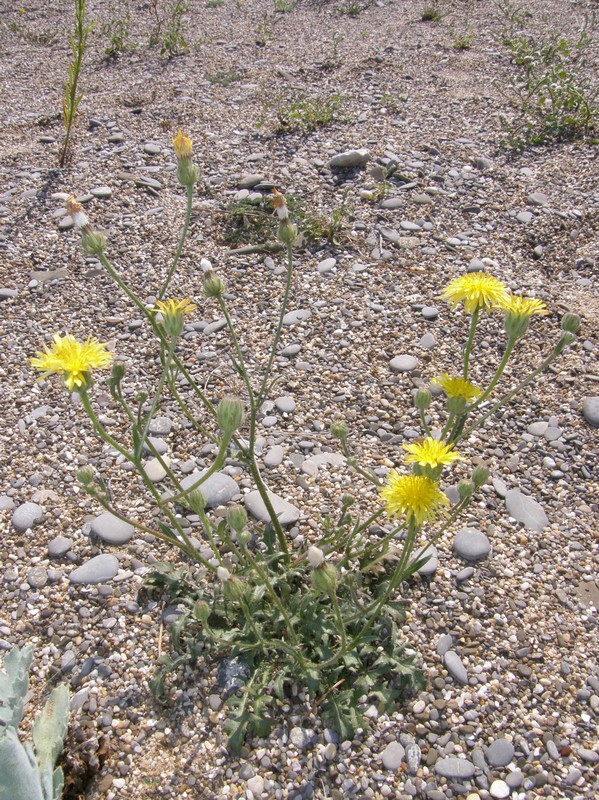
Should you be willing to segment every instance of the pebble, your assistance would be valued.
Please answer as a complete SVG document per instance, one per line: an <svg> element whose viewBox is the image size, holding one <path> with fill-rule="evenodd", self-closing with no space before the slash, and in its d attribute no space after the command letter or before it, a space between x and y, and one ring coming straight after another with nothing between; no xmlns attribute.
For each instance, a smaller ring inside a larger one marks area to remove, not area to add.
<svg viewBox="0 0 599 800"><path fill-rule="evenodd" d="M526 224L531 222L534 216L532 212L528 211L522 211L516 214L516 219L521 223Z"/></svg>
<svg viewBox="0 0 599 800"><path fill-rule="evenodd" d="M311 746L315 741L316 737L314 732L312 729L295 726L290 730L289 739L296 748L301 750Z"/></svg>
<svg viewBox="0 0 599 800"><path fill-rule="evenodd" d="M434 306L425 306L421 309L421 313L424 318L430 321L435 320L438 316L440 312L438 308Z"/></svg>
<svg viewBox="0 0 599 800"><path fill-rule="evenodd" d="M508 765L514 757L515 752L513 744L508 740L504 738L497 738L489 747L487 757L490 764L495 767L502 767Z"/></svg>
<svg viewBox="0 0 599 800"><path fill-rule="evenodd" d="M418 574L425 577L433 575L437 571L439 564L437 548L434 546L425 547L425 546L416 553L413 560L416 560L423 556L427 558L427 560L418 570Z"/></svg>
<svg viewBox="0 0 599 800"><path fill-rule="evenodd" d="M317 271L321 274L325 274L332 271L336 265L337 262L336 259L331 257L323 260L317 266Z"/></svg>
<svg viewBox="0 0 599 800"><path fill-rule="evenodd" d="M33 588L42 588L48 583L48 573L45 568L36 566L29 569L26 575L27 583Z"/></svg>
<svg viewBox="0 0 599 800"><path fill-rule="evenodd" d="M284 456L284 448L280 445L275 445L268 451L264 457L264 462L265 466L272 467L280 465L282 463Z"/></svg>
<svg viewBox="0 0 599 800"><path fill-rule="evenodd" d="M599 428L599 397L595 396L590 396L583 399L582 412L585 419L592 428Z"/></svg>
<svg viewBox="0 0 599 800"><path fill-rule="evenodd" d="M160 482L166 477L167 471L158 458L156 457L146 462L144 466L144 469L149 479L153 482ZM169 460L165 457L163 457L163 461L168 464Z"/></svg>
<svg viewBox="0 0 599 800"><path fill-rule="evenodd" d="M260 183L264 180L264 175L257 173L245 173L240 179L238 185L240 189L251 189L255 186Z"/></svg>
<svg viewBox="0 0 599 800"><path fill-rule="evenodd" d="M298 521L300 514L299 509L274 493L269 491L268 496L275 512L281 524L285 526L291 525ZM257 519L263 522L269 522L270 520L267 509L257 489L244 496L244 503L249 513Z"/></svg>
<svg viewBox="0 0 599 800"><path fill-rule="evenodd" d="M66 554L73 546L73 540L72 540L59 534L48 543L48 555L52 558L59 558Z"/></svg>
<svg viewBox="0 0 599 800"><path fill-rule="evenodd" d="M533 192L528 196L527 201L528 205L540 206L544 206L548 203L548 199L547 195L541 192Z"/></svg>
<svg viewBox="0 0 599 800"><path fill-rule="evenodd" d="M206 502L206 508L213 508L221 505L225 505L235 498L239 492L239 488L237 484L230 476L221 472L217 472L213 474L197 487L201 492ZM207 471L206 469L199 472L194 472L182 479L180 483L183 490L190 490ZM172 494L169 490L163 497L172 496ZM180 504L185 505L183 499Z"/></svg>
<svg viewBox="0 0 599 800"><path fill-rule="evenodd" d="M408 773L415 776L418 772L420 766L422 755L420 747L415 742L408 742L405 746L405 757L408 768Z"/></svg>
<svg viewBox="0 0 599 800"><path fill-rule="evenodd" d="M422 337L419 343L420 347L426 350L430 350L434 348L436 344L436 340L435 336L431 333L425 333Z"/></svg>
<svg viewBox="0 0 599 800"><path fill-rule="evenodd" d="M388 770L397 771L400 767L404 758L405 752L404 748L398 741L392 741L386 747L381 756L383 767Z"/></svg>
<svg viewBox="0 0 599 800"><path fill-rule="evenodd" d="M451 779L458 779L467 780L473 778L476 772L475 766L469 761L465 759L454 757L447 757L436 760L434 770L437 775Z"/></svg>
<svg viewBox="0 0 599 800"><path fill-rule="evenodd" d="M147 154L152 155L156 155L162 152L162 147L158 143L152 142L146 142L143 146L143 151Z"/></svg>
<svg viewBox="0 0 599 800"><path fill-rule="evenodd" d="M298 310L290 311L285 314L283 318L283 325L288 327L299 323L307 319L311 316L311 311L306 309L300 309Z"/></svg>
<svg viewBox="0 0 599 800"><path fill-rule="evenodd" d="M475 573L475 569L472 567L467 567L457 573L456 577L456 581L459 583L463 582L471 578Z"/></svg>
<svg viewBox="0 0 599 800"><path fill-rule="evenodd" d="M169 417L159 416L152 419L149 426L149 433L158 436L166 436L172 431L172 421Z"/></svg>
<svg viewBox="0 0 599 800"><path fill-rule="evenodd" d="M518 489L510 489L505 496L505 502L507 510L511 517L524 524L528 529L539 532L549 525L549 521L545 512L539 503L530 497L523 494Z"/></svg>
<svg viewBox="0 0 599 800"><path fill-rule="evenodd" d="M459 655L454 650L448 650L443 657L444 665L452 677L459 683L466 685L468 684L468 673Z"/></svg>
<svg viewBox="0 0 599 800"><path fill-rule="evenodd" d="M296 402L292 397L288 396L282 396L275 399L275 405L277 409L281 412L286 413L291 413L295 410L296 406Z"/></svg>
<svg viewBox="0 0 599 800"><path fill-rule="evenodd" d="M444 656L451 648L453 645L453 637L449 634L442 634L437 641L436 651L440 656Z"/></svg>
<svg viewBox="0 0 599 800"><path fill-rule="evenodd" d="M410 372L416 369L418 365L418 362L416 358L410 355L403 354L395 357L390 361L390 367L393 372Z"/></svg>
<svg viewBox="0 0 599 800"><path fill-rule="evenodd" d="M80 566L70 573L69 578L70 582L74 584L87 584L89 585L101 583L112 579L117 575L119 567L118 559L113 554L101 554L91 559Z"/></svg>
<svg viewBox="0 0 599 800"><path fill-rule="evenodd" d="M508 785L511 789L516 789L520 787L524 780L524 775L520 770L516 770L507 774L505 780Z"/></svg>
<svg viewBox="0 0 599 800"><path fill-rule="evenodd" d="M264 780L260 775L256 775L247 780L247 787L249 791L251 791L254 797L260 797L264 792Z"/></svg>
<svg viewBox="0 0 599 800"><path fill-rule="evenodd" d="M130 541L133 537L135 530L133 526L121 520L110 512L106 511L91 521L91 532L97 536L105 542L109 544L120 545L125 544Z"/></svg>
<svg viewBox="0 0 599 800"><path fill-rule="evenodd" d="M112 193L112 189L107 186L101 186L90 189L90 193L95 197L101 199L105 199L111 197Z"/></svg>
<svg viewBox="0 0 599 800"><path fill-rule="evenodd" d="M500 800L509 797L510 793L510 788L505 781L501 780L494 780L489 789L490 794L493 798L497 798Z"/></svg>
<svg viewBox="0 0 599 800"><path fill-rule="evenodd" d="M476 561L486 558L489 554L491 547L489 540L485 534L474 528L466 528L459 531L456 536L454 542L454 549L457 555L462 558L471 561Z"/></svg>
<svg viewBox="0 0 599 800"><path fill-rule="evenodd" d="M36 503L30 502L26 502L15 509L13 513L12 520L13 527L18 531L23 532L32 527L41 520L43 513L43 509Z"/></svg>
<svg viewBox="0 0 599 800"><path fill-rule="evenodd" d="M18 290L14 289L6 288L0 288L0 301L13 298L18 295Z"/></svg>
<svg viewBox="0 0 599 800"><path fill-rule="evenodd" d="M595 764L599 763L599 751L593 750L586 748L582 747L578 747L578 754L581 759L585 762Z"/></svg>
<svg viewBox="0 0 599 800"><path fill-rule="evenodd" d="M351 150L340 153L332 157L329 162L330 169L341 169L365 166L369 160L371 155L369 150L365 148L361 148L356 150Z"/></svg>
<svg viewBox="0 0 599 800"><path fill-rule="evenodd" d="M380 208L394 210L399 208L405 206L405 200L396 196L391 198L387 198L380 202Z"/></svg>

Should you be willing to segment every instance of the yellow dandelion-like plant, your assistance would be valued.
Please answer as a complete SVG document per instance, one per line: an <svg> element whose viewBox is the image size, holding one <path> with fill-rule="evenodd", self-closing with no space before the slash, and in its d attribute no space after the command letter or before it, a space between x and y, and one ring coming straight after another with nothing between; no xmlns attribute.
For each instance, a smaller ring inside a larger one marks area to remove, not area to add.
<svg viewBox="0 0 599 800"><path fill-rule="evenodd" d="M544 302L537 299L518 296L510 295L500 307L508 313L521 317L525 317L529 318L534 315L547 315L549 312Z"/></svg>
<svg viewBox="0 0 599 800"><path fill-rule="evenodd" d="M439 466L448 465L462 459L458 451L450 444L435 439L431 437L427 437L423 441L404 444L403 447L409 454L406 458L406 462L434 468Z"/></svg>
<svg viewBox="0 0 599 800"><path fill-rule="evenodd" d="M172 318L176 317L180 317L191 314L197 309L197 305L194 304L191 299L187 298L183 299L172 298L166 301L158 300L156 302L154 311L162 313L164 317L168 317Z"/></svg>
<svg viewBox="0 0 599 800"><path fill-rule="evenodd" d="M178 160L190 160L193 154L192 149L192 141L189 137L185 136L182 130L180 130L175 138L174 137L173 144L175 154Z"/></svg>
<svg viewBox="0 0 599 800"><path fill-rule="evenodd" d="M101 343L94 337L89 337L85 342L80 342L68 333L64 338L56 334L50 347L45 347L44 351L36 351L36 357L30 359L31 366L43 372L40 380L52 374L59 374L64 376L65 384L71 391L77 387L81 387L88 382L91 371L95 369L108 367L114 361L114 355L107 348L107 344Z"/></svg>
<svg viewBox="0 0 599 800"><path fill-rule="evenodd" d="M455 306L463 301L466 313L471 314L482 308L489 310L496 308L503 308L508 298L506 287L500 280L485 272L476 272L459 277L450 283L441 296Z"/></svg>
<svg viewBox="0 0 599 800"><path fill-rule="evenodd" d="M436 482L427 476L417 475L401 475L396 470L392 470L389 475L389 484L381 489L381 498L385 502L388 514L392 516L405 515L408 521L414 521L419 527L426 521L433 521L438 515L443 513L449 501Z"/></svg>
<svg viewBox="0 0 599 800"><path fill-rule="evenodd" d="M451 376L446 373L442 373L439 377L435 378L433 382L441 387L448 397L455 397L462 398L469 402L479 397L483 394L483 390L468 380L461 377Z"/></svg>

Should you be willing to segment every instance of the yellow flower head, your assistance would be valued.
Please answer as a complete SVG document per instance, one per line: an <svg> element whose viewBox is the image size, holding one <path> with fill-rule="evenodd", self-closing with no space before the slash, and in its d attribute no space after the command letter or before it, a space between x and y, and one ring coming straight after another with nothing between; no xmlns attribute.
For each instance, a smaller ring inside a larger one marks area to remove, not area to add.
<svg viewBox="0 0 599 800"><path fill-rule="evenodd" d="M429 466L433 468L450 464L462 458L452 445L436 440L430 436L419 442L410 443L402 445L409 454L406 458L406 462L418 464L421 466Z"/></svg>
<svg viewBox="0 0 599 800"><path fill-rule="evenodd" d="M537 299L522 297L521 296L509 295L505 302L501 306L508 314L512 314L521 317L525 317L529 318L534 315L547 315L549 312L545 304L541 301Z"/></svg>
<svg viewBox="0 0 599 800"><path fill-rule="evenodd" d="M185 136L181 129L173 141L173 145L177 159L180 160L191 160L192 156L192 141L189 137Z"/></svg>
<svg viewBox="0 0 599 800"><path fill-rule="evenodd" d="M30 359L31 366L44 372L40 379L52 374L60 374L64 376L66 386L72 391L76 387L82 387L89 379L89 374L93 369L109 367L115 356L107 350L107 344L100 343L96 338L90 337L84 342L77 341L74 336L67 334L64 338L56 334L50 347L45 347L44 351L37 351L36 357Z"/></svg>
<svg viewBox="0 0 599 800"><path fill-rule="evenodd" d="M464 378L451 376L446 373L442 373L439 377L435 378L433 382L441 387L448 397L455 397L462 398L470 402L483 394L483 390L471 382Z"/></svg>
<svg viewBox="0 0 599 800"><path fill-rule="evenodd" d="M178 300L180 299L172 298L166 301L158 300L156 302L154 312L158 312L162 313L164 317L181 317L192 313L198 308L189 298Z"/></svg>
<svg viewBox="0 0 599 800"><path fill-rule="evenodd" d="M433 521L437 515L443 512L449 501L436 482L427 476L419 475L411 475L403 476L393 469L389 475L389 484L381 489L381 496L386 505L388 514L392 516L405 515L408 521L414 521L419 527L426 521Z"/></svg>
<svg viewBox="0 0 599 800"><path fill-rule="evenodd" d="M505 285L495 277L484 272L477 272L465 275L452 281L443 292L442 297L455 305L463 301L466 313L471 314L482 308L492 309L502 307L508 296Z"/></svg>

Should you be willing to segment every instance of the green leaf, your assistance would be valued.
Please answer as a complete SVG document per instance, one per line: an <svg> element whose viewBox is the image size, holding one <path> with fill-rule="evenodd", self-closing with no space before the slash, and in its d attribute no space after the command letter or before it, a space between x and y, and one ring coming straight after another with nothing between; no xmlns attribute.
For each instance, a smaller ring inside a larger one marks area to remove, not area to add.
<svg viewBox="0 0 599 800"><path fill-rule="evenodd" d="M65 685L61 685L53 690L41 713L36 719L33 727L32 736L44 795L47 800L53 800L54 796L53 784L54 780L54 769L57 759L61 752L67 731L69 708L69 692Z"/></svg>

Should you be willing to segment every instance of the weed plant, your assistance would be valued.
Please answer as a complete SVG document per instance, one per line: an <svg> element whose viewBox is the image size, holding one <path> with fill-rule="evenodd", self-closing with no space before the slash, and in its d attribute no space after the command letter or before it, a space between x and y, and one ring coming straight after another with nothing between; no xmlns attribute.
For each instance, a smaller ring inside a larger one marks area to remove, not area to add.
<svg viewBox="0 0 599 800"><path fill-rule="evenodd" d="M595 20L587 20L575 41L557 33L546 33L538 35L527 29L529 15L510 3L505 2L500 5L504 16L503 43L512 59L517 74L510 77L507 88L502 84L499 88L514 109L512 117L502 116L501 123L506 135L505 143L511 148L521 150L528 146L537 146L555 142L585 138L595 132L599 115L599 88L592 88L584 78L586 53L590 43L589 29L593 29Z"/></svg>
<svg viewBox="0 0 599 800"><path fill-rule="evenodd" d="M129 34L129 28L131 17L129 10L127 10L124 16L116 16L103 26L101 30L102 34L108 38L109 42L105 50L105 55L108 60L115 60L125 51Z"/></svg>
<svg viewBox="0 0 599 800"><path fill-rule="evenodd" d="M149 43L151 47L160 45L160 55L172 58L189 53L189 47L185 35L185 15L189 9L189 4L184 0L172 0L167 7L166 11L162 14L159 8L159 0L150 0L155 23L151 34Z"/></svg>
<svg viewBox="0 0 599 800"><path fill-rule="evenodd" d="M421 22L440 22L443 18L444 15L436 4L432 4L424 7L421 16Z"/></svg>
<svg viewBox="0 0 599 800"><path fill-rule="evenodd" d="M75 14L75 29L71 39L71 48L73 59L69 66L69 76L65 86L64 96L62 102L63 115L66 131L65 138L59 156L59 166L63 168L71 156L73 126L76 118L78 109L83 96L78 90L79 79L89 36L94 26L86 22L86 0L74 0Z"/></svg>
<svg viewBox="0 0 599 800"><path fill-rule="evenodd" d="M580 320L565 314L556 344L531 373L516 382L517 368L510 363L510 388L501 395L497 388L513 356L522 344L532 319L549 313L542 301L510 294L502 282L488 273L470 273L451 281L442 295L467 323L466 343L451 372L433 378L444 395L434 400L429 389L418 390L414 399L423 430L422 440L404 445L403 465L390 471L385 481L361 464L351 447L352 433L342 418L330 430L355 478L371 486L370 507L362 508L352 493L341 494L335 508L307 540L291 540L285 529L298 517L275 511L276 499L265 484L256 450L261 410L276 382L275 367L293 287L294 247L298 233L284 196L274 191L270 202L286 264L272 336L264 352L250 352L244 344L230 308L225 283L205 258L201 262L205 302L213 305L227 325L232 384L242 388L243 398L225 395L218 403L206 396L203 378L185 364L184 323L198 310L193 298L178 298L170 292L189 230L195 183L200 179L189 138L180 133L174 140L179 180L187 196L185 221L173 261L155 290L156 302L148 306L109 258L107 238L92 226L81 205L72 198L66 203L87 254L97 258L153 334L162 367L150 392L134 396L128 389L127 369L105 345L92 336L84 341L58 334L30 362L43 376L59 374L68 392L77 392L95 434L138 472L141 493L156 509L147 521L116 502L107 477L88 466L78 472L78 480L92 498L118 518L180 551L180 563L154 564L143 592L177 603L180 613L170 632L174 652L162 655L153 685L157 697L168 694L168 675L184 664L205 664L231 656L244 664L248 682L227 699L229 747L238 753L247 735L266 736L295 685L343 739L351 739L356 728L367 726L365 701L390 712L400 700L423 685L422 670L400 631L407 615L401 586L429 560L431 546L449 531L490 475L482 465L470 469L458 447L558 358L575 339ZM167 395L201 441L214 444L212 464L184 487L177 466L161 455L148 433ZM225 466L229 453L242 466L260 500L266 522L251 521L243 505L229 505L225 517L211 514L203 493L209 479ZM493 364L485 350L482 386L471 382L471 362L480 352L479 342L488 336L487 315L501 314L506 338L502 358ZM127 432L118 439L107 429L95 409L94 373L109 367L110 417L117 416ZM164 492L148 476L146 457L156 459L164 471ZM182 523L181 509L189 509L198 517L200 545ZM458 472L458 500L451 506L442 486Z"/></svg>
<svg viewBox="0 0 599 800"><path fill-rule="evenodd" d="M277 135L292 133L308 134L337 122L345 120L345 116L343 112L344 100L341 95L335 93L327 95L322 95L315 97L304 95L290 101L280 99L265 106L265 116L273 110L275 118L275 131ZM259 121L259 125L263 124L265 118Z"/></svg>

